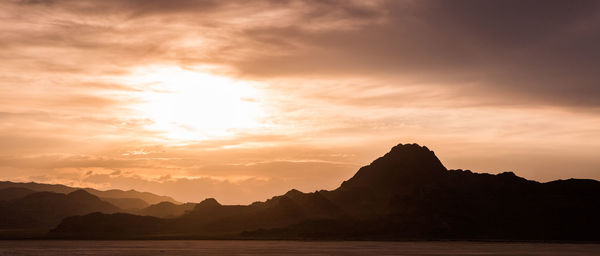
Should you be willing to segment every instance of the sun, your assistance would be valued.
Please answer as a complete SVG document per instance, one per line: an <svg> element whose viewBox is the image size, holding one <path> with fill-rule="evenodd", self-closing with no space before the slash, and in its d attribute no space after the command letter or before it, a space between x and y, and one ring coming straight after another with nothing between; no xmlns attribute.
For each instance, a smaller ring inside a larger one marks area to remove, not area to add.
<svg viewBox="0 0 600 256"><path fill-rule="evenodd" d="M147 67L134 70L126 79L129 84L135 84L138 91L137 95L138 101L131 107L149 121L145 128L150 131L159 132L165 139L174 140L203 140L216 139L234 135L238 133L260 128L262 124L261 120L264 116L264 110L260 102L262 94L255 83L212 74L204 69L184 69L180 67Z"/></svg>

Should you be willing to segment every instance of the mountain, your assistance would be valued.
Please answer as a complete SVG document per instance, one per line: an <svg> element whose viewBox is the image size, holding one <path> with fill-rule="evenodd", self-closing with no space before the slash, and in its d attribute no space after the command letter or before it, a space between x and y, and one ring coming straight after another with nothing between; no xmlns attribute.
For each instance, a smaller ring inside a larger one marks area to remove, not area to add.
<svg viewBox="0 0 600 256"><path fill-rule="evenodd" d="M0 202L3 201L8 201L24 197L27 195L37 192L32 190L24 188L20 188L10 187L12 188L8 188L0 189Z"/></svg>
<svg viewBox="0 0 600 256"><path fill-rule="evenodd" d="M146 207L151 204L156 204L162 202L170 202L176 204L181 204L169 196L162 196L146 192L140 192L133 190L126 191L114 189L112 190L102 191L90 188L79 188L56 184L46 184L30 182L28 183L22 183L6 181L0 181L0 189L9 188L23 188L35 191L44 191L67 194L80 189L86 190L88 192L101 198L112 200L112 198L119 198L138 199L143 200L147 205L140 207L142 204L138 201L136 202L129 200L135 207L131 207L124 205L122 205L124 209L135 208L141 208ZM120 202L112 201L118 204L124 203L125 199Z"/></svg>
<svg viewBox="0 0 600 256"><path fill-rule="evenodd" d="M151 205L147 203L147 202L141 199L137 198L120 198L102 197L101 200L108 202L126 211L134 212L148 207Z"/></svg>
<svg viewBox="0 0 600 256"><path fill-rule="evenodd" d="M214 199L207 199L179 218L164 219L127 215L93 214L66 218L50 233L50 237L69 238L203 238L280 239L317 239L386 240L410 239L527 240L559 240L600 241L600 182L593 180L570 179L542 183L521 178L510 172L501 173L496 175L476 173L466 170L447 170L431 150L416 144L401 144L392 148L390 152L363 167L351 178L332 191L324 190L308 193L292 190L283 195L249 205L221 205ZM110 227L109 233L105 227Z"/></svg>
<svg viewBox="0 0 600 256"><path fill-rule="evenodd" d="M69 216L87 214L95 212L110 213L132 213L150 216L168 218L178 217L194 207L193 203L181 204L174 204L170 202L162 202L154 205L150 205L144 201L138 198L100 198L83 189L76 190L67 194L44 191L40 192L20 187L0 188L0 238L21 238L40 237L58 224L63 219ZM58 188L66 188L59 185Z"/></svg>
<svg viewBox="0 0 600 256"><path fill-rule="evenodd" d="M48 230L60 223L62 219L69 216L85 214L96 212L112 213L120 210L119 208L107 202L101 200L97 197L83 190L77 190L68 194L64 194L51 192L34 192L21 197L0 203L0 237L8 237L13 238L22 233L34 233Z"/></svg>
<svg viewBox="0 0 600 256"><path fill-rule="evenodd" d="M164 218L173 218L178 217L183 215L194 208L196 204L194 203L176 204L169 202L162 202L157 204L151 205L144 208L136 211L131 212L144 216L150 216Z"/></svg>
<svg viewBox="0 0 600 256"><path fill-rule="evenodd" d="M149 192L139 192L134 190L130 190L124 191L115 189L103 191L98 190L89 188L85 188L85 190L92 194L96 195L102 198L137 198L142 200L149 204L156 204L162 202L170 202L175 204L179 204L181 203L170 197L157 195Z"/></svg>

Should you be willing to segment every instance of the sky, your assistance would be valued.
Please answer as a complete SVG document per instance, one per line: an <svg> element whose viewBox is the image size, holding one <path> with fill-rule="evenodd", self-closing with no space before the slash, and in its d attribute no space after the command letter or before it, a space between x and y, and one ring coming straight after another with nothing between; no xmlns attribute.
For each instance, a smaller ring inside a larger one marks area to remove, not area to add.
<svg viewBox="0 0 600 256"><path fill-rule="evenodd" d="M361 1L327 0L168 0L6 0L0 4L0 180L53 183L102 189L133 189L171 196L180 201L196 202L212 197L225 204L245 204L269 198L295 188L305 192L335 188L359 169L400 143L418 143L432 148L447 168L492 173L511 171L523 177L540 181L573 178L600 179L600 1L568 1L388 0Z"/></svg>

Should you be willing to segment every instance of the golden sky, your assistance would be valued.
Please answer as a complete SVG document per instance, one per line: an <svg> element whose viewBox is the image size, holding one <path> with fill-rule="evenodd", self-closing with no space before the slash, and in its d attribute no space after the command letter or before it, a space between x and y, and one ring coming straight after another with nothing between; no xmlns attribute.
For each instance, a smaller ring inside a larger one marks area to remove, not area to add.
<svg viewBox="0 0 600 256"><path fill-rule="evenodd" d="M168 195L182 201L199 201L210 196L228 204L260 201L293 188L306 192L333 188L398 143L418 143L432 148L447 167L485 172L515 171L520 176L543 181L571 177L600 179L600 87L597 76L600 65L600 3L596 1L427 1L259 0L255 1L179 0L160 1L134 0L22 0L0 1L0 179L63 184L98 188L134 189Z"/></svg>

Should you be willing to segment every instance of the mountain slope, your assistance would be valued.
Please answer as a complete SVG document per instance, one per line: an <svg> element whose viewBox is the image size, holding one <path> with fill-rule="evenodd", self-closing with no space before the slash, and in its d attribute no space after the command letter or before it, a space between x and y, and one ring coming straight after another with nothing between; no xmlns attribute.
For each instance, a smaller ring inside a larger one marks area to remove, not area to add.
<svg viewBox="0 0 600 256"><path fill-rule="evenodd" d="M0 189L9 188L23 188L41 192L43 191L67 194L80 189L86 190L88 192L101 198L136 198L142 200L148 204L155 204L166 201L176 204L180 203L168 196L162 196L146 192L140 192L133 190L126 191L113 189L114 190L101 191L96 189L71 187L58 184L46 184L30 182L28 183L24 183L5 181L0 181ZM135 206L139 206L139 202L137 202ZM125 207L126 209L130 207Z"/></svg>
<svg viewBox="0 0 600 256"><path fill-rule="evenodd" d="M148 206L142 209L137 210L131 212L144 216L150 216L164 218L173 218L178 217L183 215L194 208L196 204L192 203L178 204L174 204L170 202L163 202Z"/></svg>
<svg viewBox="0 0 600 256"><path fill-rule="evenodd" d="M108 202L126 211L131 211L133 212L150 206L147 202L141 199L137 198L120 198L106 197L102 197L101 200Z"/></svg>
<svg viewBox="0 0 600 256"><path fill-rule="evenodd" d="M22 230L47 230L58 224L63 219L68 216L86 214L94 212L99 212L110 213L120 211L117 207L101 200L97 197L83 190L77 190L67 194L63 194L51 192L39 192L31 193L21 198L3 202L0 206L0 230L7 231L4 233L0 232L0 236L8 235L12 232Z"/></svg>
<svg viewBox="0 0 600 256"><path fill-rule="evenodd" d="M431 150L415 144L400 145L395 147L388 153L362 168L351 178L335 190L304 193L294 190L266 201L244 206L223 206L213 199L207 199L182 217L166 220L139 219L139 221L152 223L139 230L118 218L107 215L80 216L67 219L51 232L51 236L66 237L99 237L110 238L111 234L100 230L97 220L101 219L106 225L126 231L128 238L153 238L157 237L180 238L319 239L370 239L374 240L405 239L494 239L527 240L587 240L600 241L600 197L600 182L592 180L564 180L542 183L523 179L510 172L493 175L461 170L447 170Z"/></svg>
<svg viewBox="0 0 600 256"><path fill-rule="evenodd" d="M12 188L8 188L0 189L0 201L9 201L20 198L24 197L26 197L24 196L37 192L32 190L24 188L18 188L10 187Z"/></svg>

